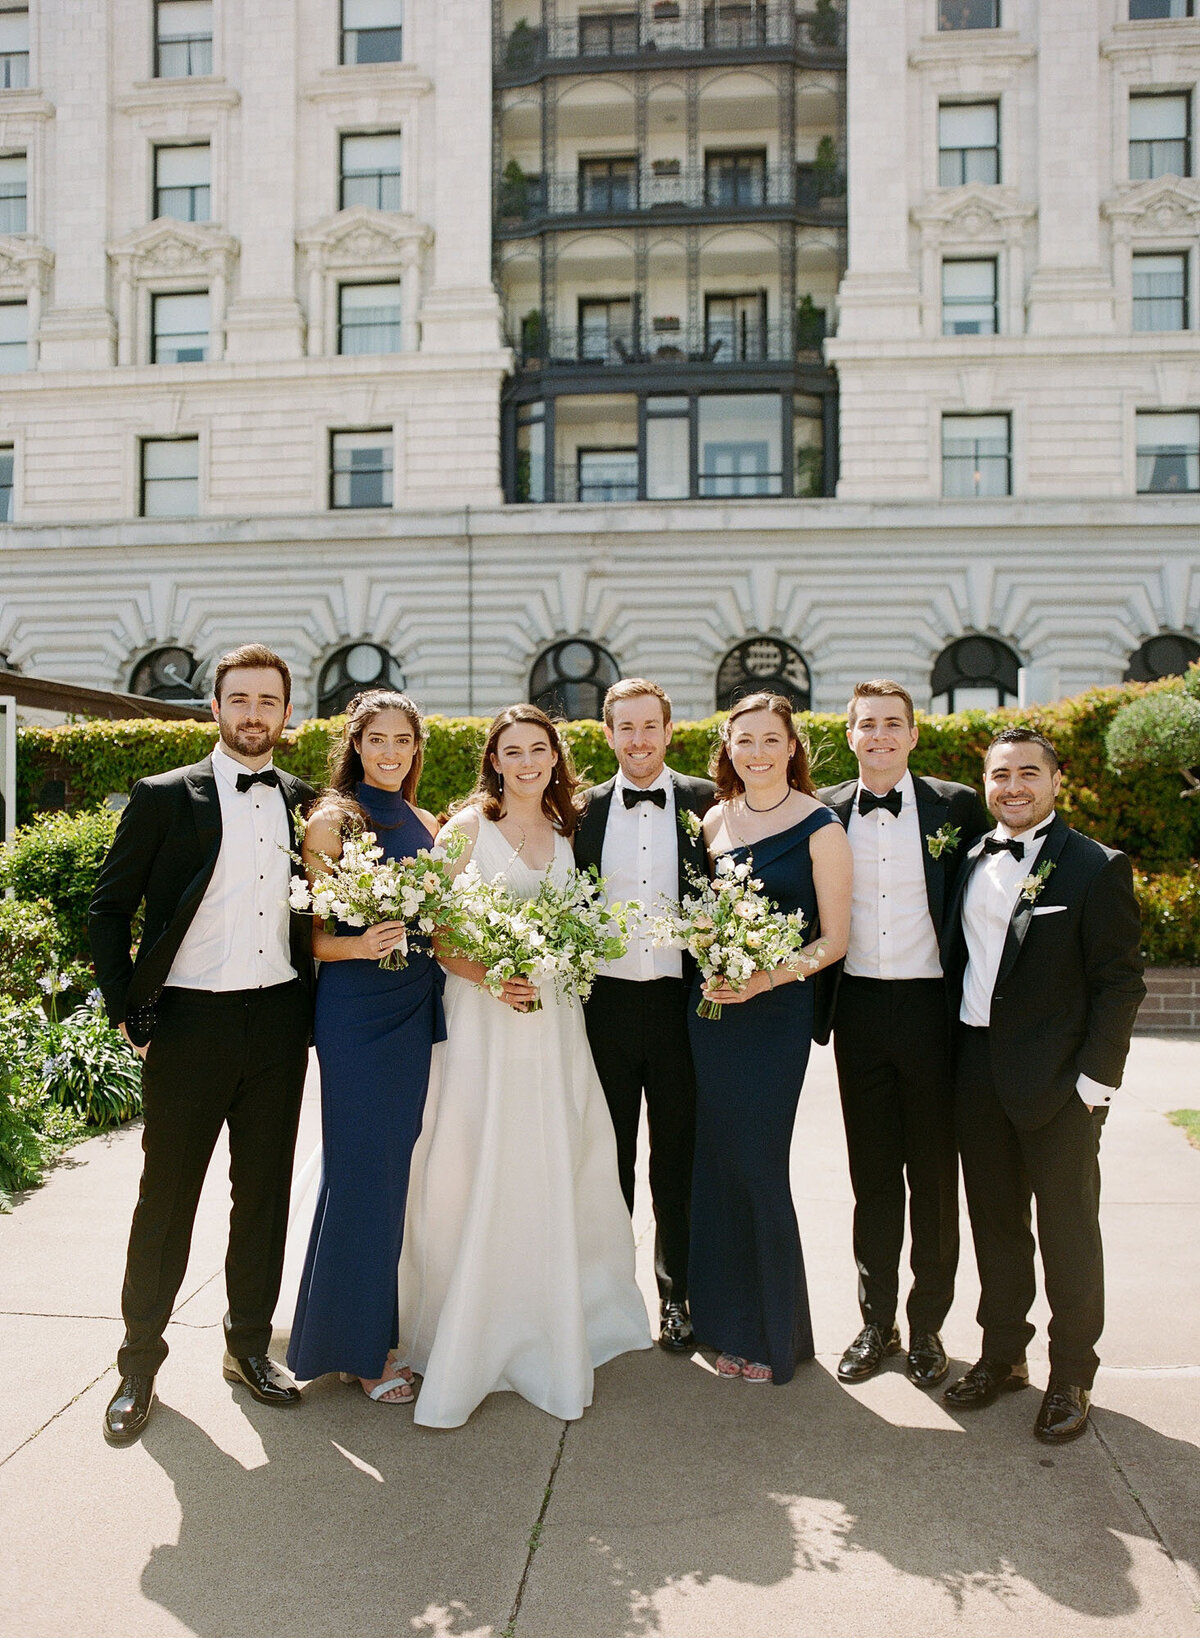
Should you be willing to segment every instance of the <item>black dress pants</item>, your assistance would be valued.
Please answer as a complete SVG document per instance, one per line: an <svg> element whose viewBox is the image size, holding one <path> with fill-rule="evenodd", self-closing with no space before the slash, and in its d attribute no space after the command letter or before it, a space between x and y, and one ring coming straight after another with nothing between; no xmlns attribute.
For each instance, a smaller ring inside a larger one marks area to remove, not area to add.
<svg viewBox="0 0 1200 1638"><path fill-rule="evenodd" d="M958 1170L955 1150L945 995L943 980L875 980L842 975L838 992L834 1044L854 1198L853 1247L859 1275L859 1300L863 1319L888 1331L896 1320L907 1186L913 1282L906 1307L910 1333L939 1331L952 1302L958 1255Z"/></svg>
<svg viewBox="0 0 1200 1638"><path fill-rule="evenodd" d="M231 1205L226 1271L228 1310L225 1321L226 1344L235 1357L266 1353L281 1279L294 1148L306 1068L311 1001L298 982L262 989L218 993L171 988L163 992L143 1070L143 1173L131 1230L121 1303L127 1333L117 1358L121 1374L156 1372L168 1353L164 1333L185 1273L199 1196L221 1126L229 1126Z"/></svg>
<svg viewBox="0 0 1200 1638"><path fill-rule="evenodd" d="M978 1320L983 1331L982 1356L1001 1362L1020 1362L1036 1328L1026 1318L1036 1295L1031 1199L1037 1203L1037 1236L1051 1317L1048 1329L1050 1372L1077 1386L1091 1389L1098 1364L1096 1345L1104 1324L1103 1254L1099 1222L1100 1176L1097 1154L1107 1107L1090 1111L1076 1093L1046 1124L1032 1131L1014 1127L996 1093L987 1030L960 1025L956 1083L956 1117L967 1199L981 1283Z"/></svg>
<svg viewBox="0 0 1200 1638"><path fill-rule="evenodd" d="M686 1303L691 1187L695 1137L695 1081L687 1025L688 990L682 979L664 978L642 982L600 977L585 1005L587 1035L615 1129L620 1184L629 1210L633 1211L635 1158L642 1097L645 1093L650 1145L649 1178L656 1223L655 1264L661 1302Z"/></svg>

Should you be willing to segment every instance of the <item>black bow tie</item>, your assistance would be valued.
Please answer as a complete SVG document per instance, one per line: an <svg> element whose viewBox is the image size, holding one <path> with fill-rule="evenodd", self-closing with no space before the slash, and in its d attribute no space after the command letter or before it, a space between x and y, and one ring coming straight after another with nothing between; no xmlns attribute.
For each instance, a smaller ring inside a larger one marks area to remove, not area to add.
<svg viewBox="0 0 1200 1638"><path fill-rule="evenodd" d="M267 767L257 772L251 773L239 773L236 777L236 788L239 793L244 793L256 784L260 784L276 788L279 784L277 771L272 767Z"/></svg>
<svg viewBox="0 0 1200 1638"><path fill-rule="evenodd" d="M1000 838L993 835L986 838L983 851L987 854L995 854L1007 851L1011 853L1015 860L1022 861L1025 853L1025 844L1021 841L1014 838Z"/></svg>
<svg viewBox="0 0 1200 1638"><path fill-rule="evenodd" d="M624 787L622 792L624 805L628 810L644 800L650 802L660 809L665 809L666 801L666 792L662 789L638 789L630 787Z"/></svg>
<svg viewBox="0 0 1200 1638"><path fill-rule="evenodd" d="M858 809L861 817L879 808L884 808L896 818L900 815L902 804L902 792L895 788L881 797L864 788L860 791Z"/></svg>

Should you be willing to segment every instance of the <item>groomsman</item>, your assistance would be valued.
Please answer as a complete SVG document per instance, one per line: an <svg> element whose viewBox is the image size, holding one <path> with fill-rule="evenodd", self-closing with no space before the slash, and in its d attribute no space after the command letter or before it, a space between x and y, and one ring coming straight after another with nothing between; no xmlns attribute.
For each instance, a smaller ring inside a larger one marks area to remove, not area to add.
<svg viewBox="0 0 1200 1638"><path fill-rule="evenodd" d="M1029 1383L1024 1351L1035 1330L1026 1317L1036 1294L1030 1196L1037 1202L1037 1234L1049 1307L1049 1383L1033 1429L1039 1440L1056 1445L1078 1437L1085 1429L1104 1313L1098 1153L1102 1124L1122 1075L1138 1006L1143 996L1139 912L1128 858L1072 830L1054 811L1062 779L1054 745L1034 730L1013 727L995 736L984 758L985 795L996 829L971 850L959 879L943 942L957 1025L956 1116L966 1190L981 1283L978 1317L983 1333L981 1359L944 1394L954 1408L978 1408Z"/></svg>
<svg viewBox="0 0 1200 1638"><path fill-rule="evenodd" d="M939 1332L951 1302L958 1254L958 1173L954 1142L945 991L939 949L943 917L958 866L969 844L989 827L977 793L967 785L911 774L907 761L918 740L911 696L888 678L857 683L847 711L847 739L860 767L858 778L818 792L847 828L854 864L850 939L844 963L818 978L815 1038L823 1044L833 1035L855 1205L853 1239L863 1325L837 1366L840 1381L863 1382L903 1345L896 1322L907 1188L913 1282L907 1301L909 1379L921 1387L935 1387L950 1370Z"/></svg>
<svg viewBox="0 0 1200 1638"><path fill-rule="evenodd" d="M290 673L284 660L263 645L249 644L223 656L216 668L212 707L220 735L211 757L135 784L90 904L90 932L98 979L110 1018L143 1059L144 1164L129 1244L122 1298L125 1337L117 1358L122 1379L104 1417L108 1442L124 1445L142 1432L154 1402L154 1378L168 1351L163 1336L185 1272L198 1199L219 1131L228 1125L232 1205L227 1258L224 1375L267 1405L293 1405L300 1393L267 1357L283 1259L291 1171L310 1032L313 971L309 923L288 908L294 810L313 793L302 781L272 765L272 752L290 715ZM140 905L145 917L135 959L131 954L132 923Z"/></svg>
<svg viewBox="0 0 1200 1638"><path fill-rule="evenodd" d="M620 1183L631 1214L634 1201L634 1169L641 1102L645 1095L650 1144L649 1177L656 1222L655 1261L661 1308L660 1347L683 1353L695 1345L688 1307L687 1271L695 1116L695 1082L686 1023L691 969L678 950L661 949L642 938L598 977L584 1011L593 1056L615 1127ZM703 841L684 825L685 813L700 819L713 803L716 788L710 781L679 775L664 765L672 735L671 702L660 685L641 679L624 679L609 689L603 705L605 735L620 764L617 776L586 793L586 806L574 837L577 865L598 867L613 900L638 900L652 912L689 890L688 869L703 875L707 869Z"/></svg>

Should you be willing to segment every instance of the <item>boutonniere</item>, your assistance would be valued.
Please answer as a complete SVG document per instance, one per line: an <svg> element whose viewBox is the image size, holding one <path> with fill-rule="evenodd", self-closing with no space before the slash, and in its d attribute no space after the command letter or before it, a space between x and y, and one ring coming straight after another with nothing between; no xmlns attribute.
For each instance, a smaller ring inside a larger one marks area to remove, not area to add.
<svg viewBox="0 0 1200 1638"><path fill-rule="evenodd" d="M1054 860L1044 860L1033 873L1023 879L1020 885L1020 896L1030 904L1036 903L1054 867Z"/></svg>
<svg viewBox="0 0 1200 1638"><path fill-rule="evenodd" d="M676 810L679 824L686 834L694 841L700 840L702 835L702 820L695 812L679 805Z"/></svg>
<svg viewBox="0 0 1200 1638"><path fill-rule="evenodd" d="M961 838L960 826L946 824L927 837L926 845L931 858L937 861L945 851L957 848Z"/></svg>

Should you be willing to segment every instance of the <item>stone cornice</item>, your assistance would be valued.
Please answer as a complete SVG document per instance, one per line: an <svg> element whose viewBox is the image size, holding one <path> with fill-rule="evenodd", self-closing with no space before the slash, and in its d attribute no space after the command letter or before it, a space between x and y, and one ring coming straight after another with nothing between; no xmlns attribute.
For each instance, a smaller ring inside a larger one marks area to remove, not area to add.
<svg viewBox="0 0 1200 1638"><path fill-rule="evenodd" d="M107 247L107 254L116 266L139 278L168 275L217 274L226 276L238 252L238 241L220 229L210 225L178 222L172 219L159 218Z"/></svg>
<svg viewBox="0 0 1200 1638"><path fill-rule="evenodd" d="M12 119L26 119L49 120L55 116L55 105L48 101L38 90L5 91L0 102L0 123Z"/></svg>
<svg viewBox="0 0 1200 1638"><path fill-rule="evenodd" d="M984 237L988 232L1006 234L1033 221L1037 213L1036 206L1019 199L1015 189L973 182L957 188L938 190L909 212L912 223L927 231L939 231L942 238L953 232L967 238Z"/></svg>
<svg viewBox="0 0 1200 1638"><path fill-rule="evenodd" d="M357 268L373 266L413 266L433 243L433 230L408 213L385 213L359 205L340 211L297 234L296 244L308 261L326 268Z"/></svg>
<svg viewBox="0 0 1200 1638"><path fill-rule="evenodd" d="M969 30L947 32L923 36L919 45L909 55L909 66L916 69L965 64L1009 65L1014 66L1036 59L1036 47L1011 30Z"/></svg>
<svg viewBox="0 0 1200 1638"><path fill-rule="evenodd" d="M113 106L118 113L160 112L170 108L207 109L230 109L240 105L240 94L220 77L206 76L183 79L153 80L137 83L132 91L114 97Z"/></svg>
<svg viewBox="0 0 1200 1638"><path fill-rule="evenodd" d="M1163 19L1150 22L1138 21L1116 23L1112 34L1100 41L1100 56L1111 59L1126 57L1155 57L1200 49L1200 21L1193 19Z"/></svg>
<svg viewBox="0 0 1200 1638"><path fill-rule="evenodd" d="M319 80L302 87L300 94L307 101L319 102L326 101L352 102L364 97L383 98L393 95L409 98L430 95L434 90L432 78L411 64L389 64L385 65L344 65L324 70Z"/></svg>
<svg viewBox="0 0 1200 1638"><path fill-rule="evenodd" d="M1195 234L1200 223L1200 183L1193 179L1165 176L1148 181L1129 184L1101 204L1102 214L1113 223L1115 233L1122 237L1141 237L1154 238L1175 234Z"/></svg>

